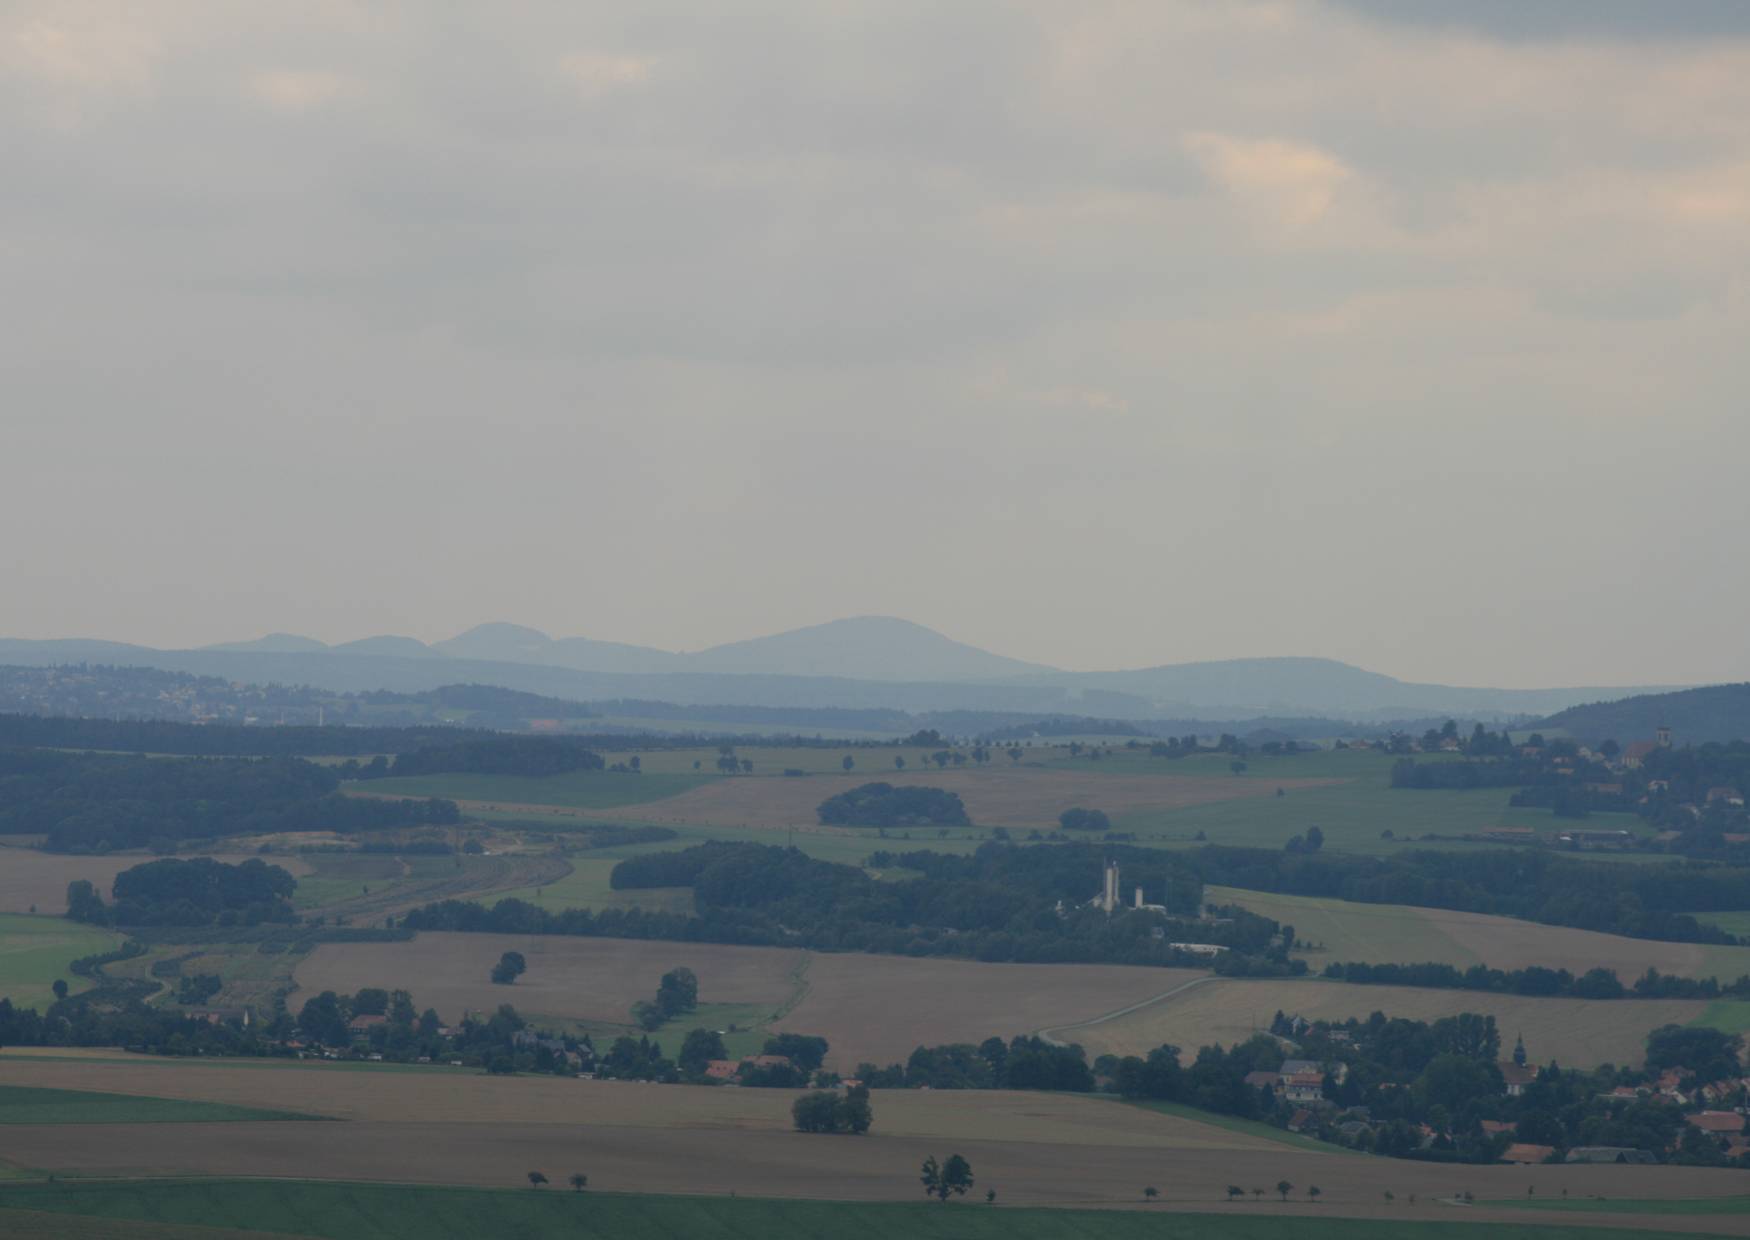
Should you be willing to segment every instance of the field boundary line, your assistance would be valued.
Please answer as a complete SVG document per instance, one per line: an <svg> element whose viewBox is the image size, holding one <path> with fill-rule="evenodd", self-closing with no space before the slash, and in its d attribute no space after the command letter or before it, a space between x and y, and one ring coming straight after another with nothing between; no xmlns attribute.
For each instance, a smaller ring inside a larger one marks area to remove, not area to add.
<svg viewBox="0 0 1750 1240"><path fill-rule="evenodd" d="M1197 986L1226 979L1211 975L1185 982L1169 990L1092 1019L1043 1028L1036 1035L1052 1045L1060 1046L1067 1045L1053 1035L1061 1032L1090 1027L1123 1017L1165 1001Z"/></svg>

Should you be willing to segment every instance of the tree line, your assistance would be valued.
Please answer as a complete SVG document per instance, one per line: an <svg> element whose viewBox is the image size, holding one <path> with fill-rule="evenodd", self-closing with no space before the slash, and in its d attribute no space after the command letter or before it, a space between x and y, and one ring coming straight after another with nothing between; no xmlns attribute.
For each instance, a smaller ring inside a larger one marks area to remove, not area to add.
<svg viewBox="0 0 1750 1240"><path fill-rule="evenodd" d="M0 834L43 834L47 851L91 854L152 845L170 850L177 842L236 834L318 830L356 831L460 821L455 803L442 800L363 800L338 794L339 777L325 767L301 759L165 758L0 748Z"/></svg>
<svg viewBox="0 0 1750 1240"><path fill-rule="evenodd" d="M1638 866L1586 861L1556 853L1524 849L1495 849L1461 853L1414 850L1381 857L1208 846L1190 856L1203 882L1252 890L1335 898L1362 903L1390 903L1494 914L1641 938L1732 945L1737 938L1691 916L1690 912L1750 908L1750 867L1693 862L1678 865Z"/></svg>
<svg viewBox="0 0 1750 1240"><path fill-rule="evenodd" d="M1750 973L1726 984L1713 977L1699 979L1662 974L1651 968L1630 986L1625 986L1612 968L1596 967L1578 976L1565 969L1533 966L1507 971L1478 965L1462 970L1446 963L1374 964L1355 962L1332 962L1323 970L1324 977L1360 984L1406 986L1590 999L1663 998L1711 999L1721 997L1750 997Z"/></svg>

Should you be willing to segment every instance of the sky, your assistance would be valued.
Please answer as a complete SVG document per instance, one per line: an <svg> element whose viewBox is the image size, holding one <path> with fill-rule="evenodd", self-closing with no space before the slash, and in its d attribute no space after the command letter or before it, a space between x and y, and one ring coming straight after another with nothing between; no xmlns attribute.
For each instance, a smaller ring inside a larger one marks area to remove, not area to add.
<svg viewBox="0 0 1750 1240"><path fill-rule="evenodd" d="M0 636L92 636L178 647L288 630L334 641L386 632L437 640L485 620L683 650L860 613L900 615L1016 658L1087 670L1256 655L1322 655L1419 681L1515 686L1750 680L1745 535L1750 496L1750 4L1405 0L677 3L0 3Z"/></svg>

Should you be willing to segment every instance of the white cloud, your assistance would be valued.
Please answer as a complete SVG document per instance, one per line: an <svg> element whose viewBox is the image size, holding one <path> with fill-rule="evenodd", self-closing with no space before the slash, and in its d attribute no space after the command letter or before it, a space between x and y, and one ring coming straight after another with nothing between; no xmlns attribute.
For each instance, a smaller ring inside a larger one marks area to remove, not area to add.
<svg viewBox="0 0 1750 1240"><path fill-rule="evenodd" d="M302 113L323 107L343 95L348 89L348 81L338 74L322 71L269 70L255 74L248 83L251 94L272 110L290 114Z"/></svg>
<svg viewBox="0 0 1750 1240"><path fill-rule="evenodd" d="M1273 138L1246 138L1209 132L1187 134L1184 145L1215 184L1257 221L1294 232L1309 228L1325 217L1353 172L1329 152L1311 145Z"/></svg>
<svg viewBox="0 0 1750 1240"><path fill-rule="evenodd" d="M569 78L578 94L585 99L594 99L628 87L639 85L649 79L656 58L585 51L572 53L560 60L561 71Z"/></svg>

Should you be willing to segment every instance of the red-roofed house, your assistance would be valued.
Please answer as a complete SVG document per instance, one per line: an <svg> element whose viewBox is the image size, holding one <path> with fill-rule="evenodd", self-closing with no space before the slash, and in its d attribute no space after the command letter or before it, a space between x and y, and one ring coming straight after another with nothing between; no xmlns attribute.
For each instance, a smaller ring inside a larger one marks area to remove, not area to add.
<svg viewBox="0 0 1750 1240"><path fill-rule="evenodd" d="M704 1074L707 1078L715 1080L732 1080L736 1075L740 1066L738 1061L723 1059L709 1060L706 1065Z"/></svg>
<svg viewBox="0 0 1750 1240"><path fill-rule="evenodd" d="M1745 1116L1736 1112L1728 1111L1705 1111L1686 1116L1686 1122L1695 1127L1712 1134L1723 1136L1742 1134L1745 1129Z"/></svg>
<svg viewBox="0 0 1750 1240"><path fill-rule="evenodd" d="M1491 1136L1514 1133L1517 1127L1516 1122L1506 1122L1490 1120L1481 1120L1480 1125L1485 1134Z"/></svg>

